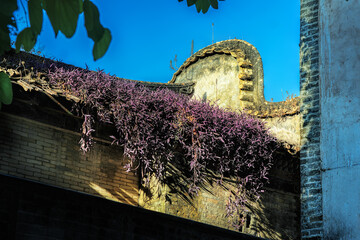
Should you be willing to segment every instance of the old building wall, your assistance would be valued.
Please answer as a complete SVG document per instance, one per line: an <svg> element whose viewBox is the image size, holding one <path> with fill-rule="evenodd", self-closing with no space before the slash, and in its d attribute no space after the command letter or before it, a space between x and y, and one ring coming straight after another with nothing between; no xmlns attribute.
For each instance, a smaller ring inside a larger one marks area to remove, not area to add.
<svg viewBox="0 0 360 240"><path fill-rule="evenodd" d="M122 160L122 151L108 143L101 142L100 139L94 145L92 150L85 155L79 150L79 143L80 135L72 131L11 114L0 112L0 173L47 184L63 188L99 196L109 199L133 205L138 205L138 195L139 177L133 173L127 173L123 167L126 161Z"/></svg>
<svg viewBox="0 0 360 240"><path fill-rule="evenodd" d="M264 100L263 91L263 75L261 58L255 47L244 41L230 40L205 48L197 55L189 60L174 76L174 85L188 87L195 90L186 92L199 99L215 101L223 107L235 110L242 110L265 121L270 130L279 140L281 148L276 154L270 176L270 185L266 185L266 191L259 202L248 200L248 210L245 223L240 229L233 227L226 217L226 204L232 185L225 189L215 184L206 184L197 197L192 198L187 195L175 194L167 185L158 198L156 194L158 183L152 184L154 194L148 199L148 189L142 189L139 200L139 205L145 208L247 233L272 239L299 239L299 156L298 152L299 142L299 126L300 117L297 98L278 103L271 103ZM109 142L99 139L90 153L84 156L78 150L79 134L76 133L80 127L78 123L81 119L74 120L78 124L69 124L75 119L58 107L59 103L53 103L45 93L47 89L34 93L24 92L24 86L20 84L18 100L5 110L3 130L6 134L1 140L5 147L0 154L0 169L3 173L92 194L119 201L137 205L138 177L124 172L123 166L124 161L120 161L122 154L121 150L109 146ZM71 102L60 95L53 95L67 107L71 108ZM209 178L209 182L216 182L216 178ZM18 122L25 122L24 128ZM6 138L12 139L6 144ZM175 182L176 186L182 182Z"/></svg>
<svg viewBox="0 0 360 240"><path fill-rule="evenodd" d="M227 108L231 108L237 111L240 107L239 101L240 97L240 88L239 81L234 81L234 79L238 79L239 66L237 60L230 55L219 54L217 55L210 56L205 59L199 59L196 64L192 64L181 73L176 79L176 83L184 83L190 81L188 80L196 79L196 83L194 87L194 93L193 97L201 101L208 101L217 103L220 107Z"/></svg>
<svg viewBox="0 0 360 240"><path fill-rule="evenodd" d="M303 116L301 160L302 194L302 239L359 239L359 225L360 219L358 213L360 209L358 198L360 191L357 185L360 170L359 165L360 153L359 149L360 129L359 93L360 89L359 75L360 63L360 44L358 40L360 36L360 25L358 19L360 12L360 1L342 0L302 0L301 5L301 52L300 56L301 84L301 109Z"/></svg>
<svg viewBox="0 0 360 240"><path fill-rule="evenodd" d="M228 202L231 191L236 190L231 182L224 180L222 187L216 183L216 179L212 178L207 179L209 182L201 187L197 195L193 196L189 196L186 192L175 192L172 187L161 185L153 180L151 187L151 195L148 190L141 189L140 193L139 204L144 208L185 218L208 224L249 234L268 239L300 239L300 235L299 226L300 222L299 175L299 154L293 155L283 149L275 154L274 159L274 165L271 170L269 176L270 182L265 188L265 192L261 194L261 197L259 201L249 199L246 205L247 209L245 213L245 221L242 227L233 225L232 218L227 217L226 203Z"/></svg>
<svg viewBox="0 0 360 240"><path fill-rule="evenodd" d="M246 220L242 227L234 227L226 216L226 205L232 188L231 184L224 188L215 184L207 184L200 190L198 195L193 197L174 194L171 187L163 186L161 194L157 195L160 188L156 181L151 184L151 198L147 194L149 189L140 191L140 205L148 209L163 212L230 229L270 239L300 239L300 211L299 184L300 180L299 167L300 127L301 116L299 112L299 98L291 98L284 102L274 103L265 101L263 93L263 74L261 56L253 45L241 40L227 40L209 46L202 49L187 60L174 75L170 83L194 83L194 90L192 97L199 100L210 101L223 108L235 111L245 111L249 114L264 121L272 134L277 137L282 146L280 151L274 155L274 166L271 171L269 184L258 202L249 199Z"/></svg>
<svg viewBox="0 0 360 240"><path fill-rule="evenodd" d="M186 60L183 64L174 74L172 80L168 83L194 83L194 92L192 96L197 99L215 101L219 106L237 111L246 108L250 108L265 102L263 81L264 81L262 62L260 55L256 48L252 45L244 40L233 39L231 40L221 41L206 47L200 50Z"/></svg>
<svg viewBox="0 0 360 240"><path fill-rule="evenodd" d="M301 233L302 239L321 239L322 235L322 199L321 162L319 146L320 146L320 115L319 70L319 25L318 20L319 0L301 0L300 25L300 110L302 115L301 128L300 173L301 171Z"/></svg>
<svg viewBox="0 0 360 240"><path fill-rule="evenodd" d="M352 0L345 1L335 0L319 0L320 47L320 91L321 125L320 148L322 163L323 222L324 232L324 239L360 239L360 205L359 201L360 191L359 182L360 170L360 67L360 24L359 20L360 12L360 2Z"/></svg>
<svg viewBox="0 0 360 240"><path fill-rule="evenodd" d="M301 115L299 114L289 115L291 116L281 117L264 118L265 124L265 126L269 128L270 129L270 133L274 136L279 140L287 143L294 146L295 147L299 148L300 144L300 127Z"/></svg>

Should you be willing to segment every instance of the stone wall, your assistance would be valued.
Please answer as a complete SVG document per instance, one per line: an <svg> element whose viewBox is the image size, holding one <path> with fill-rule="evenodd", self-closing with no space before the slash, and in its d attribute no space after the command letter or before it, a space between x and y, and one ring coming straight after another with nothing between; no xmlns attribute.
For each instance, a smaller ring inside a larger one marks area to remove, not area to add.
<svg viewBox="0 0 360 240"><path fill-rule="evenodd" d="M196 83L193 97L202 101L206 101L217 102L221 108L231 108L236 111L236 105L239 109L240 90L240 82L238 81L234 82L233 79L238 79L238 73L240 68L236 59L230 55L222 54L217 54L198 60L196 64L192 64L181 73L176 79L176 83L182 83L189 79L196 79Z"/></svg>

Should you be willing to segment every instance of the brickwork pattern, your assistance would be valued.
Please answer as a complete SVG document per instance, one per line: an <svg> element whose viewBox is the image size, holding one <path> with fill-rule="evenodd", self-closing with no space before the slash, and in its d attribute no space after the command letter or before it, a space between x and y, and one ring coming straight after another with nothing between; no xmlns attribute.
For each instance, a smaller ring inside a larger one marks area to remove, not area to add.
<svg viewBox="0 0 360 240"><path fill-rule="evenodd" d="M139 176L132 173L127 173L123 167L126 161L122 160L122 150L117 147L107 144L99 142L95 143L92 150L85 155L79 151L79 134L68 130L58 128L31 120L0 112L0 173L14 176L77 191L83 192L104 197L112 200L134 205L138 205Z"/></svg>
<svg viewBox="0 0 360 240"><path fill-rule="evenodd" d="M179 197L175 197L171 198L171 204L166 201L165 208L165 213L186 218L216 226L241 232L268 239L280 240L284 239L293 240L299 239L299 195L293 194L282 191L278 191L271 189L267 189L262 195L261 200L256 202L248 201L247 205L248 211L246 214L244 225L239 228L235 228L226 216L226 211L225 204L228 200L228 191L216 186L214 186L200 192L198 196L192 200L192 205Z"/></svg>
<svg viewBox="0 0 360 240"><path fill-rule="evenodd" d="M322 239L323 234L322 223L322 194L321 171L320 146L320 106L319 99L320 95L319 86L319 22L318 18L319 4L319 0L301 0L300 27L300 91L301 103L300 108L303 118L301 129L301 143L302 147L300 153L301 189L301 231L302 239Z"/></svg>
<svg viewBox="0 0 360 240"><path fill-rule="evenodd" d="M299 191L300 187L299 158L299 154L292 155L284 150L276 153L274 163L269 176L270 182L267 186L259 201L253 201L249 199L246 206L248 210L245 215L245 221L244 225L235 227L226 215L226 205L231 192L234 188L233 184L223 179L224 187L217 185L213 178L213 185L206 184L200 188L199 194L192 198L182 193L176 193L168 187L162 186L161 191L162 195L158 196L159 186L157 182L152 182L151 197L147 197L146 192L140 191L139 205L145 208L185 218L236 231L261 237L268 239L281 240L285 239L290 240L296 240L300 239L300 197Z"/></svg>

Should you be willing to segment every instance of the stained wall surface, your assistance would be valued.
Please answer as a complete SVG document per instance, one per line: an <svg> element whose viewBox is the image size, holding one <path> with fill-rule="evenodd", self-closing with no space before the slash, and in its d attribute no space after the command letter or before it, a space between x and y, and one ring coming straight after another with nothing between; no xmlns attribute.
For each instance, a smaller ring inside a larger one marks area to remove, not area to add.
<svg viewBox="0 0 360 240"><path fill-rule="evenodd" d="M174 74L172 80L168 83L183 83L190 82L195 83L193 97L202 100L209 100L216 103L221 107L231 109L235 111L261 104L265 101L263 92L264 88L263 83L263 75L262 60L259 53L255 47L246 41L235 39L217 42L200 50L187 59Z"/></svg>
<svg viewBox="0 0 360 240"><path fill-rule="evenodd" d="M127 173L124 168L125 161L121 161L122 151L108 143L97 142L91 151L85 155L79 150L79 143L80 135L75 132L59 128L15 115L0 112L0 173L47 184L103 197L109 199L133 205L138 205L138 195L139 177L133 173Z"/></svg>
<svg viewBox="0 0 360 240"><path fill-rule="evenodd" d="M292 147L296 154L292 155L284 149L274 157L274 165L270 179L272 185L268 186L258 202L248 201L248 210L243 227L234 227L226 215L226 207L232 186L230 185L225 189L214 184L204 186L199 192L198 196L187 199L180 195L174 195L172 189L164 187L161 194L157 195L160 189L156 182L152 183L150 198L146 195L148 189L140 192L139 204L145 208L187 218L206 223L243 232L270 239L300 239L300 233L299 165L300 125L301 117L298 110L298 99L289 99L285 102L273 103L265 101L263 94L263 74L261 57L255 47L245 41L233 39L219 42L201 49L186 61L173 76L172 83L179 83L194 82L194 89L193 98L204 101L210 101L225 109L229 109L233 111L244 111L265 121L270 131L279 141Z"/></svg>
<svg viewBox="0 0 360 240"><path fill-rule="evenodd" d="M210 56L205 59L200 59L196 64L192 64L182 72L182 74L177 77L176 82L181 83L196 79L196 83L194 89L194 95L193 97L199 100L204 101L216 102L220 107L227 108L232 108L232 110L239 110L240 106L239 102L240 96L240 89L238 77L239 71L238 61L230 55L219 54L217 55Z"/></svg>
<svg viewBox="0 0 360 240"><path fill-rule="evenodd" d="M246 205L247 209L244 216L245 223L240 227L233 225L232 218L227 217L226 203L229 201L230 191L236 191L231 182L223 180L224 186L219 186L214 179L212 183L201 186L197 196L191 196L183 192L174 192L172 187L166 186L159 187L159 184L153 179L151 185L151 195L147 195L148 191L140 191L139 205L147 209L186 218L216 226L241 232L269 239L274 239L281 240L286 239L293 240L300 239L300 233L299 229L300 219L299 178L299 155L292 155L284 151L274 153L274 165L269 173L270 184L266 185L265 192L261 194L260 200L256 201L249 199ZM160 189L161 195L158 195Z"/></svg>
<svg viewBox="0 0 360 240"><path fill-rule="evenodd" d="M360 193L360 103L360 26L359 18L360 14L360 1L352 0L320 0L319 6L320 36L320 83L321 126L320 147L322 163L323 207L323 217L324 239L360 239L360 203L359 199Z"/></svg>

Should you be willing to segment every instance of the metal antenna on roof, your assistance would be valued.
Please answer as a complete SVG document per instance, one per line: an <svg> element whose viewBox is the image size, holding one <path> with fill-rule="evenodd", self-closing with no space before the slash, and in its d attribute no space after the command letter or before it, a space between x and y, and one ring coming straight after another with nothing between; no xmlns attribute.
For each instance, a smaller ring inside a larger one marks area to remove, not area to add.
<svg viewBox="0 0 360 240"><path fill-rule="evenodd" d="M212 23L212 44L214 44L214 23Z"/></svg>
<svg viewBox="0 0 360 240"><path fill-rule="evenodd" d="M191 57L194 53L194 40L192 40L191 47L191 55L190 53Z"/></svg>

